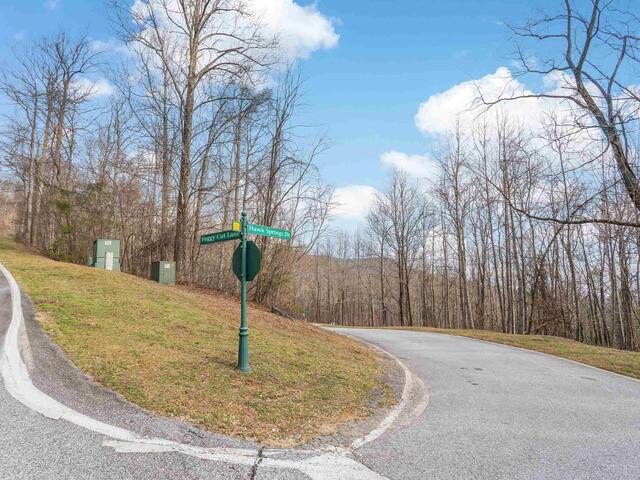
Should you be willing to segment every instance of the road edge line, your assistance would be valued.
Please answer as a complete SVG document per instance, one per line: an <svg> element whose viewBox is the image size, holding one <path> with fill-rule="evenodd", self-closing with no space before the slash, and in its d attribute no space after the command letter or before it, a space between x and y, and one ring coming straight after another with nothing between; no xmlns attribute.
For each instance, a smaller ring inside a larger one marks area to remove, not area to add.
<svg viewBox="0 0 640 480"><path fill-rule="evenodd" d="M350 448L354 450L374 441L383 435L398 419L400 415L406 408L408 404L408 398L414 389L416 384L423 383L425 390L425 396L413 411L412 415L419 415L427 408L430 402L430 393L422 381L397 357L379 346L355 336L340 331L341 329L333 329L329 327L323 327L329 330L356 340L388 356L402 368L405 378L403 390L400 400L380 422L377 427L365 435L354 440L350 444Z"/></svg>

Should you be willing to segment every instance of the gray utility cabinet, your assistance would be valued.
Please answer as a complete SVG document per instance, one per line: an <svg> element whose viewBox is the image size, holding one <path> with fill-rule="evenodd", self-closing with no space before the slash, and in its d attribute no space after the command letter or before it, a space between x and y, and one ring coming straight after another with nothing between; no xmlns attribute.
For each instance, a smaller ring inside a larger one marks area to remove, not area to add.
<svg viewBox="0 0 640 480"><path fill-rule="evenodd" d="M152 280L164 285L175 285L175 262L160 261L156 261L151 263L151 278Z"/></svg>
<svg viewBox="0 0 640 480"><path fill-rule="evenodd" d="M118 272L120 272L120 240L99 239L94 241L93 246L93 267Z"/></svg>

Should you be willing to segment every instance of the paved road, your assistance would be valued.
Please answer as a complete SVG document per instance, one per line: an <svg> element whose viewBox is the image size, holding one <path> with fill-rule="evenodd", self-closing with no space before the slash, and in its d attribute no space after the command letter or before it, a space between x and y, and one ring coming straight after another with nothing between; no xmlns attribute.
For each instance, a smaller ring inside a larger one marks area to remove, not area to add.
<svg viewBox="0 0 640 480"><path fill-rule="evenodd" d="M384 348L398 357L429 386L431 393L430 403L424 414L410 425L387 436L383 442L370 444L359 452L376 471L394 479L640 479L640 382L545 355L458 337L418 332L369 330L346 330L352 335Z"/></svg>
<svg viewBox="0 0 640 480"><path fill-rule="evenodd" d="M32 318L28 300L22 300L30 349L22 349L35 387L84 415L150 437L165 438L187 447L156 448L152 445L126 442L114 449L110 438L67 421L47 418L17 401L0 380L0 480L37 479L316 479L320 480L377 479L640 479L640 383L551 357L457 337L404 331L341 330L381 347L400 358L428 386L431 396L428 408L417 417L400 416L401 420L383 435L346 456L331 454L264 451L259 459L255 445L203 432L183 423L158 418L129 405L83 378L44 337ZM6 280L0 275L0 346L4 343L11 316L11 301Z"/></svg>

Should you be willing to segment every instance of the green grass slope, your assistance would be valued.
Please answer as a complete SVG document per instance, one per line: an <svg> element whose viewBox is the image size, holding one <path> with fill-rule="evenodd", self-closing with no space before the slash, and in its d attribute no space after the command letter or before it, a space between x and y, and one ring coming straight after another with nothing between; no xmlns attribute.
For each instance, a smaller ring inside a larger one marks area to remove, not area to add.
<svg viewBox="0 0 640 480"><path fill-rule="evenodd" d="M120 393L131 402L164 415L189 421L209 430L256 440L275 445L292 445L335 430L343 422L365 416L368 412L366 406L372 389L379 387L380 366L371 350L347 338L306 324L287 320L250 305L249 316L252 374L240 374L235 369L239 320L239 301L207 292L179 287L167 287L126 274L115 273L50 260L12 242L0 239L0 260L9 268L35 304L38 320L51 337L77 366L104 385Z"/></svg>

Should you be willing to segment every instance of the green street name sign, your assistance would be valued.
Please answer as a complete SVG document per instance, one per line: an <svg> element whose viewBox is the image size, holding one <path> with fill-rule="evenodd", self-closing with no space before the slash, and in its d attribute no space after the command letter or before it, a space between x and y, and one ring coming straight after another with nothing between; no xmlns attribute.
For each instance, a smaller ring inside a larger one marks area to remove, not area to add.
<svg viewBox="0 0 640 480"><path fill-rule="evenodd" d="M252 224L247 224L247 233L252 234L271 237L288 240L291 240L291 232L287 230L279 229L260 225Z"/></svg>
<svg viewBox="0 0 640 480"><path fill-rule="evenodd" d="M247 283L253 280L260 271L261 253L255 243L247 239L248 234L260 235L282 239L291 240L291 231L247 223L247 212L242 212L240 221L233 221L232 230L202 235L200 241L202 245L212 244L234 240L241 240L233 255L232 262L233 272L240 281L241 286L240 291L241 303L238 356L238 362L237 367L240 372L247 373L251 372L249 361L249 331L247 323Z"/></svg>
<svg viewBox="0 0 640 480"><path fill-rule="evenodd" d="M227 231L219 232L203 235L201 237L200 243L203 245L211 244L228 241L240 239L242 236L241 232L231 230Z"/></svg>

